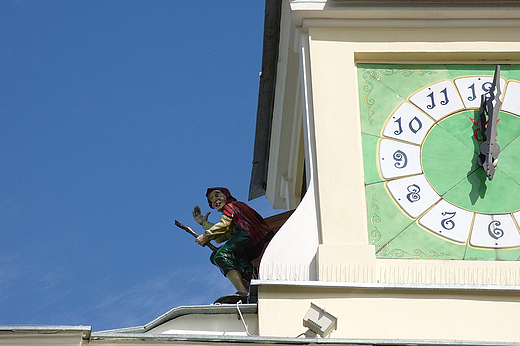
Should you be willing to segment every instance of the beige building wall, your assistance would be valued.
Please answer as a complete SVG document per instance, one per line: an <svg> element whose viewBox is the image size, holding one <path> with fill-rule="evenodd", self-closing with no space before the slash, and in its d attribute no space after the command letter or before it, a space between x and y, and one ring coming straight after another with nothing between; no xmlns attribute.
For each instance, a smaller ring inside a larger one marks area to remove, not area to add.
<svg viewBox="0 0 520 346"><path fill-rule="evenodd" d="M360 260L371 262L368 253L375 253L367 243L366 207L364 189L361 140L359 118L356 64L366 62L378 62L467 63L493 63L518 61L520 46L516 33L520 33L520 27L503 27L501 21L497 19L498 28L481 27L441 28L439 21L427 19L417 23L421 27L401 28L392 27L397 23L389 21L386 26L374 31L373 20L366 19L365 28L336 28L312 27L308 28L311 51L311 70L313 85L316 144L317 149L316 158L319 175L319 191L322 243L319 250L319 279L327 281L358 281L354 278L337 277L335 273L345 271L344 266ZM390 264L378 264L372 269L381 272L370 275L378 281L384 280L381 276L387 267L420 270L427 270L431 268L457 266L457 271L470 272L482 266L511 270L506 283L491 277L485 283L508 284L520 284L518 273L519 264L487 263L462 265L458 263L419 263L422 261L394 261ZM461 19L457 25L476 24L469 19L467 24ZM441 37L450 42L437 42ZM354 251L345 251L345 246L349 246ZM500 61L496 54L497 50L501 53ZM432 21L432 27L428 27L428 20ZM460 283L470 283L461 278ZM381 20L376 24L382 26ZM389 59L388 53L393 54Z"/></svg>
<svg viewBox="0 0 520 346"><path fill-rule="evenodd" d="M384 340L402 341L406 340L418 342L433 341L461 341L481 343L518 342L519 332L516 324L520 302L520 297L516 291L504 291L500 292L482 289L463 289L455 287L445 287L441 290L430 288L380 286L344 285L327 284L323 285L299 285L289 286L264 284L262 288L262 300L259 306L259 315L262 322L260 332L262 336L272 336L295 337L307 330L302 325L302 320L310 306L311 301L337 316L337 329L331 333L330 338L339 339L363 339L373 343L380 343ZM271 316L269 325L261 319L267 315Z"/></svg>
<svg viewBox="0 0 520 346"><path fill-rule="evenodd" d="M520 266L518 262L387 260L375 259L373 246L368 244L357 82L357 64L366 62L439 63L520 63L520 11L518 7L505 9L488 7L463 8L435 6L424 8L408 6L383 9L375 7L354 8L344 5L350 2L295 1L284 3L284 11L291 11L290 21L281 23L298 33L288 49L302 52L300 59L310 63L301 72L310 84L311 98L306 105L311 111L303 114L313 126L306 135L315 143L313 180L315 192L319 242L315 257L317 280L307 286L302 282L260 281L258 285L259 295L259 328L261 336L295 336L304 331L301 321L311 301L321 305L338 316L338 330L331 335L335 338L490 341L512 342L520 340L520 330L517 326L520 291ZM359 283L368 284L360 288Z"/></svg>

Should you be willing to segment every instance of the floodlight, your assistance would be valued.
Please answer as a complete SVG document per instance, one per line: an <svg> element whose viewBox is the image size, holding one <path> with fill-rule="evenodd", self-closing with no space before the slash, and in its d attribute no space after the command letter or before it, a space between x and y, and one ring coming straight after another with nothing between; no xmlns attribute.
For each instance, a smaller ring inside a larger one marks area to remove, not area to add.
<svg viewBox="0 0 520 346"><path fill-rule="evenodd" d="M311 302L311 305L305 316L303 320L303 326L309 328L305 333L305 337L310 338L316 338L319 334L322 338L329 336L331 332L337 328L337 317L332 314L324 309L315 304L316 303Z"/></svg>

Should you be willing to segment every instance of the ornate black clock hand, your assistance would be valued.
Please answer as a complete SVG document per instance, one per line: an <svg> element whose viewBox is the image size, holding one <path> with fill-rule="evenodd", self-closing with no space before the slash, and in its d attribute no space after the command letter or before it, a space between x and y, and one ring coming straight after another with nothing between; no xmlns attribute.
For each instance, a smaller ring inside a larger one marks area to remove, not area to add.
<svg viewBox="0 0 520 346"><path fill-rule="evenodd" d="M497 65L495 71L493 82L489 90L489 97L487 100L484 94L483 96L479 113L480 117L481 129L483 133L483 142L480 147L479 162L482 166L489 180L493 179L500 152L500 148L498 144L495 140L497 135L497 126L498 114L502 103L500 99L501 92L500 87L500 65Z"/></svg>

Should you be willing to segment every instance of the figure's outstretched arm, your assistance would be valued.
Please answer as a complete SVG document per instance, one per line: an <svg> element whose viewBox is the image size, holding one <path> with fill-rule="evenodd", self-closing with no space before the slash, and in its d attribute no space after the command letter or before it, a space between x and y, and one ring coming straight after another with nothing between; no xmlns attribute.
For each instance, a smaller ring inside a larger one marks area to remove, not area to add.
<svg viewBox="0 0 520 346"><path fill-rule="evenodd" d="M205 231L205 234L201 235L197 238L197 242L203 246L209 242L209 241L214 240L219 243L228 239L229 237L223 236L229 232L232 221L232 219L227 216L223 214L220 221L218 223L214 224L206 220L211 212L208 212L204 217L199 206L195 206L192 213L194 218L196 222L202 225Z"/></svg>

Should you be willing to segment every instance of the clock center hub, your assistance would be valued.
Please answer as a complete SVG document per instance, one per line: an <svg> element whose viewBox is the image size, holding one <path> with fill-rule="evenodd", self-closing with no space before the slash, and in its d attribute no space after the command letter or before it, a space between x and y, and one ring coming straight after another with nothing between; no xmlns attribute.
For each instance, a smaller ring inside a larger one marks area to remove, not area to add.
<svg viewBox="0 0 520 346"><path fill-rule="evenodd" d="M520 129L520 117L504 112L499 113L497 127L499 128L497 141L503 149L500 158L500 163L497 167L494 179L491 182L478 162L478 156L482 142L482 135L478 121L478 111L467 110L453 114L438 121L426 136L421 151L421 158L423 171L428 181L438 194L450 203L471 211L487 214L508 213L520 210L520 183L520 174L517 169L517 159L520 148L520 139L518 139L518 129Z"/></svg>

